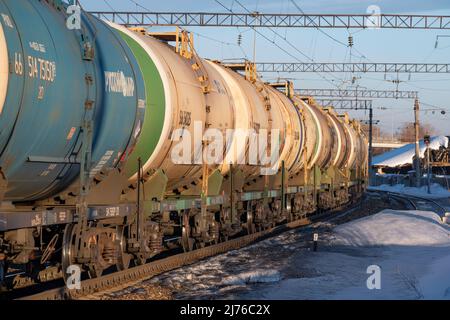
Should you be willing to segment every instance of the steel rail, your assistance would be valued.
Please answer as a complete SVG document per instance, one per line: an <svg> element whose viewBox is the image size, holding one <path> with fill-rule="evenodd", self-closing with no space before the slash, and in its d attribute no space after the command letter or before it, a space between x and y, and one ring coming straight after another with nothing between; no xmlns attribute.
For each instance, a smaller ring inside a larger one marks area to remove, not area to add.
<svg viewBox="0 0 450 320"><path fill-rule="evenodd" d="M438 213L441 217L444 216L447 211L447 209L443 206L433 199L412 195L405 194L394 192L382 190L378 190L370 189L367 191L370 193L379 193L379 194L383 193L389 195L387 196L392 196L406 200L416 209L414 210L419 210L419 207L415 201L421 201L430 203L439 210L434 212Z"/></svg>

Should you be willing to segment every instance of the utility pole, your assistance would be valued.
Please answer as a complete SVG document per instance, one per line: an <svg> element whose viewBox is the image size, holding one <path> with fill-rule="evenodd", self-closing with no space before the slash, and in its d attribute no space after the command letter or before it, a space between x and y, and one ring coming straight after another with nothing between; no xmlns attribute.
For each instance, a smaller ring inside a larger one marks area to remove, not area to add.
<svg viewBox="0 0 450 320"><path fill-rule="evenodd" d="M373 175L372 169L373 149L372 145L373 143L373 110L372 105L369 110L369 149L368 160L369 182L369 186L372 185Z"/></svg>
<svg viewBox="0 0 450 320"><path fill-rule="evenodd" d="M414 127L415 129L415 165L416 183L416 187L420 187L421 184L420 161L419 134L419 107L420 109L419 100L415 99L414 109L415 117Z"/></svg>
<svg viewBox="0 0 450 320"><path fill-rule="evenodd" d="M431 194L431 167L430 150L429 146L430 144L430 137L429 135L425 135L424 138L424 142L426 146L426 150L427 162L427 190L428 194Z"/></svg>

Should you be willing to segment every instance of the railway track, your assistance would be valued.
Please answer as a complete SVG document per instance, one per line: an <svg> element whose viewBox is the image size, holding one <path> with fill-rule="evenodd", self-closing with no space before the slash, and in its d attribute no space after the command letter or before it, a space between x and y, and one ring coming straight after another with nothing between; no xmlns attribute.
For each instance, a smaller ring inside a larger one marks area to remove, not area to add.
<svg viewBox="0 0 450 320"><path fill-rule="evenodd" d="M254 243L296 228L309 225L315 222L331 222L352 212L359 206L359 200L342 207L309 217L301 219L248 235L242 236L228 241L192 251L174 255L125 270L116 272L99 277L81 281L81 288L70 290L65 286L55 288L34 294L16 298L20 300L61 300L82 299L90 295L107 291L116 290L155 276L196 262L231 250L239 249Z"/></svg>
<svg viewBox="0 0 450 320"><path fill-rule="evenodd" d="M409 195L387 191L381 191L378 190L374 191L368 191L368 193L384 195L390 198L395 199L402 201L411 207L411 209L415 210L432 211L438 214L441 218L445 216L450 210L446 207L437 201L433 199L417 196Z"/></svg>
<svg viewBox="0 0 450 320"><path fill-rule="evenodd" d="M374 206L376 208L370 208L373 210L367 210L367 207L362 205L364 201L370 201L370 197L369 197L340 212L335 212L323 219L315 219L303 227L299 228L298 232L301 233L301 237L297 241L301 242L303 248L311 248L313 236L315 233L322 235L327 234L335 226L339 225L370 215L375 214L385 208ZM100 300L109 299L117 294L121 295L121 292L126 291L130 288L136 289L145 287L146 281L136 281L135 283L127 284L118 288L114 288L85 296L79 297L79 299L88 300ZM405 203L396 203L391 205L396 209L405 209ZM269 238L275 238L278 234L272 234Z"/></svg>
<svg viewBox="0 0 450 320"><path fill-rule="evenodd" d="M83 299L89 296L103 292L114 291L124 287L130 286L141 281L161 274L231 250L239 249L254 243L296 228L309 225L315 222L332 222L338 219L344 218L360 206L361 200L339 208L309 217L294 221L252 234L239 237L225 242L188 252L173 255L154 261L149 262L143 265L105 275L101 277L81 281L81 289L75 290L70 290L65 286L59 286L55 288L34 294L18 297L18 299L29 300L54 300ZM442 217L447 212L446 208L436 201L429 199L390 192L378 191L368 191L368 195L372 195L377 194L381 196L387 196L390 200L394 200L408 209L433 211L437 213Z"/></svg>

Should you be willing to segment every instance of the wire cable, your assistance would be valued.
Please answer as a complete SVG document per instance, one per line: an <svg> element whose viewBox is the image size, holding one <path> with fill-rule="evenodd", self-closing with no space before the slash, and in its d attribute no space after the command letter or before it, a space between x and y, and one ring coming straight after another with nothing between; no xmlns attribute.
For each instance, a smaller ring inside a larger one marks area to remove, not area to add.
<svg viewBox="0 0 450 320"><path fill-rule="evenodd" d="M254 27L250 26L254 31L266 40L291 57L301 63L303 63L303 61L293 54L280 46L280 45L273 40L269 38L261 32ZM271 27L266 27L271 31L277 36L285 41L296 51L304 57L314 63L314 59L313 59L301 51L299 49L286 39L273 30ZM322 78L337 88L336 84L331 81L318 72L315 72ZM231 13L235 13L218 0L214 1ZM239 0L234 0L236 3L249 13L251 13L246 7L242 5ZM332 75L335 79L340 80L340 79L333 75Z"/></svg>

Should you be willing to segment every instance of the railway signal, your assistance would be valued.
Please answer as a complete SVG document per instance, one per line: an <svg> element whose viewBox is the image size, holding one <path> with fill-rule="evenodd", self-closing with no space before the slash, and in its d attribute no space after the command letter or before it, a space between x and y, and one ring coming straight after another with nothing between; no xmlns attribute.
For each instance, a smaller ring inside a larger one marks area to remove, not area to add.
<svg viewBox="0 0 450 320"><path fill-rule="evenodd" d="M318 240L319 236L318 233L314 233L313 236L313 251L316 252L317 252L318 246Z"/></svg>

